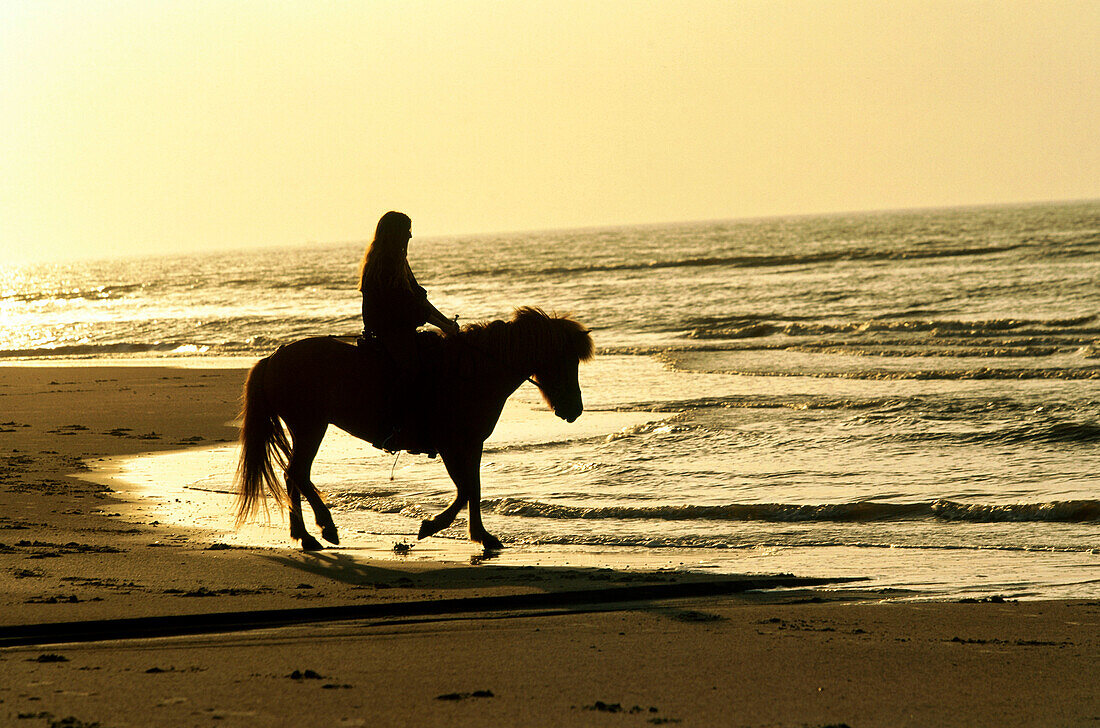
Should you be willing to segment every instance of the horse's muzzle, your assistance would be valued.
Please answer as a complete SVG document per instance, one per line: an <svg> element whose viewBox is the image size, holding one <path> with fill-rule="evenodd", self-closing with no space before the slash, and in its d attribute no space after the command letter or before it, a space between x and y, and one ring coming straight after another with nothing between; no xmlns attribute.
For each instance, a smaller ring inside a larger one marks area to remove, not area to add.
<svg viewBox="0 0 1100 728"><path fill-rule="evenodd" d="M582 408L578 408L574 410L565 411L563 410L555 410L555 414L560 418L570 423L576 421L582 413Z"/></svg>

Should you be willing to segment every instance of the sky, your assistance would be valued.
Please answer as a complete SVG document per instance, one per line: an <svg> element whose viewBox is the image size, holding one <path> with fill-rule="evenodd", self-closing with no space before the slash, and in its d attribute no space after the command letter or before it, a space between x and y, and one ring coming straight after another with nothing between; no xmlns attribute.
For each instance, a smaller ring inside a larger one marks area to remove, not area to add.
<svg viewBox="0 0 1100 728"><path fill-rule="evenodd" d="M411 214L417 236L922 207L1100 198L1100 1L821 2L666 0L494 0L228 1L0 0L0 262L369 240L379 215L393 208Z"/></svg>

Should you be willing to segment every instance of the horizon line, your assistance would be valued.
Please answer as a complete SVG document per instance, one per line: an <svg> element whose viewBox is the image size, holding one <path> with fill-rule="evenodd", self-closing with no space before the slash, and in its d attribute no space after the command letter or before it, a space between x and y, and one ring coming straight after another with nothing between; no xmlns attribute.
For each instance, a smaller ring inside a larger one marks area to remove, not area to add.
<svg viewBox="0 0 1100 728"><path fill-rule="evenodd" d="M572 225L560 227L541 227L437 233L415 237L425 241L471 237L543 234L559 232L564 233L636 228L650 228L679 225L696 225L788 219L823 218L850 215L864 215L1022 207L1045 205L1064 205L1100 203L1100 197L1030 200L1002 202L928 205L835 210L689 219L671 219L641 222L613 222ZM356 244L366 244L370 237L354 239L335 240L309 239L291 243L261 243L191 249L181 249L156 252L121 252L116 254L64 257L24 258L0 263L0 269L8 264L14 267L68 263L82 263L118 260L251 252L267 250L293 250L309 246L332 247Z"/></svg>

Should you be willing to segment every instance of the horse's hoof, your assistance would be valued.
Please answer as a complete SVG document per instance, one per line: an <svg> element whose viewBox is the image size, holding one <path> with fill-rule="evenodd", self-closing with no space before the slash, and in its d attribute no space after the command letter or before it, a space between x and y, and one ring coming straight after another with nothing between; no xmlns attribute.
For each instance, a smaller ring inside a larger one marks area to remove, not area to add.
<svg viewBox="0 0 1100 728"><path fill-rule="evenodd" d="M339 545L339 539L337 530L334 525L329 525L322 528L321 533L323 539L334 545Z"/></svg>
<svg viewBox="0 0 1100 728"><path fill-rule="evenodd" d="M427 519L422 521L417 538L420 539L434 535L438 531L433 526L432 520Z"/></svg>
<svg viewBox="0 0 1100 728"><path fill-rule="evenodd" d="M301 547L303 551L316 551L323 550L324 546L312 536L308 535L303 536L301 542Z"/></svg>
<svg viewBox="0 0 1100 728"><path fill-rule="evenodd" d="M486 534L480 541L481 544L486 552L493 552L503 550L504 546L500 540L490 534Z"/></svg>

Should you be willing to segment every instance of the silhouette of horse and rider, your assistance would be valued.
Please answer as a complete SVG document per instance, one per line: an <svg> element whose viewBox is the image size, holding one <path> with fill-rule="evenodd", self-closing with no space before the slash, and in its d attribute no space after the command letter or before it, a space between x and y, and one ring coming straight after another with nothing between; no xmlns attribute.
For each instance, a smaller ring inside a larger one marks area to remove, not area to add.
<svg viewBox="0 0 1100 728"><path fill-rule="evenodd" d="M489 550L502 548L501 542L485 530L480 513L480 465L483 443L493 431L507 398L525 381L535 382L556 415L572 423L584 410L578 380L578 364L591 358L594 346L588 330L570 318L552 315L531 307L518 308L510 320L469 324L461 328L432 305L406 260L412 222L406 214L391 211L383 215L361 261L359 287L362 294L363 335L352 345L333 337L306 338L283 346L253 366L246 381L240 438L238 523L253 515L267 495L290 510L290 536L307 551L324 548L305 528L301 500L305 495L325 542L339 544L336 526L311 477L311 466L330 423L382 449L439 455L456 488L456 498L443 512L422 522L418 536L423 539L449 527L463 507L469 508L469 537ZM419 329L427 323L439 328L442 334ZM278 470L283 470L285 485L280 484Z"/></svg>

